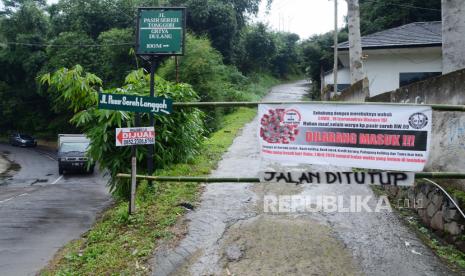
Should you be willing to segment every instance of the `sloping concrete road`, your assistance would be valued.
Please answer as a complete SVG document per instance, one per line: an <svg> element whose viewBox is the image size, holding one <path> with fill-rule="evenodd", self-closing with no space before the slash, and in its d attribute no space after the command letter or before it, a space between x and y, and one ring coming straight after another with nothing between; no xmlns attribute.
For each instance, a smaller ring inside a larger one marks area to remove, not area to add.
<svg viewBox="0 0 465 276"><path fill-rule="evenodd" d="M199 206L185 217L188 227L187 233L175 248L168 244L159 248L154 254L152 272L155 276L168 275L368 275L452 275L451 271L399 220L395 214L384 210L378 213L361 212L353 213L323 212L275 213L264 212L263 196L301 195L306 196L342 196L345 203L350 202L350 197L355 195L372 198L367 204L373 208L378 202L368 186L317 185L224 183L207 184ZM258 148L257 133L258 119L256 118L244 127L242 135L238 136L212 175L219 177L257 177L262 169L279 165L261 161ZM305 81L274 87L265 100L299 100L305 93L306 85ZM338 168L327 166L307 166L306 170L337 170Z"/></svg>
<svg viewBox="0 0 465 276"><path fill-rule="evenodd" d="M43 150L18 148L0 144L0 153L7 154L7 158L20 166L19 171L9 171L6 176L0 177L0 275L35 275L52 258L56 251L69 241L77 238L91 226L95 220L98 213L110 203L111 199L105 184L106 180L98 173L91 175L58 175L57 162L53 153ZM12 167L18 169L18 165Z"/></svg>

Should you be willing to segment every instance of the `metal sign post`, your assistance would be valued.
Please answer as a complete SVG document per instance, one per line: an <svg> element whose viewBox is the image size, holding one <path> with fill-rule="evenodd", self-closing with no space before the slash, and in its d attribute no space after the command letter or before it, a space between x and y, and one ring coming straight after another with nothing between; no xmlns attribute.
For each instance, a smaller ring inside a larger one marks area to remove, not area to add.
<svg viewBox="0 0 465 276"><path fill-rule="evenodd" d="M154 97L155 83L156 58L155 56L150 59L151 66L150 71L150 97ZM148 145L147 168L149 176L150 175L152 175L154 171L154 165L153 161L154 153L154 145ZM154 126L154 116L150 114L150 118L149 122L150 126ZM148 182L149 186L152 186L152 182L150 179Z"/></svg>
<svg viewBox="0 0 465 276"><path fill-rule="evenodd" d="M159 56L176 56L184 54L185 42L186 18L185 7L143 7L138 9L137 27L136 50L137 55L150 62L150 97L154 97L155 83L155 72ZM154 146L149 144L147 154L147 166L148 174L152 176L154 169L154 165L153 161L154 153ZM150 126L154 126L154 117L150 114ZM152 185L152 181L149 181L149 185Z"/></svg>

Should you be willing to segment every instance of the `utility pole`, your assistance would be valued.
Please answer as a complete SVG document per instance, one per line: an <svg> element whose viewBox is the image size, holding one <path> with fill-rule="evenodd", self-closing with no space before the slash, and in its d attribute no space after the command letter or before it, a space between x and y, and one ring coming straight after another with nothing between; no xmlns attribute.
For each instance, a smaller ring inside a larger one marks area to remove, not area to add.
<svg viewBox="0 0 465 276"><path fill-rule="evenodd" d="M465 40L465 5L463 0L442 0L442 41L443 69L443 74L445 74L465 68L465 46L464 48Z"/></svg>
<svg viewBox="0 0 465 276"><path fill-rule="evenodd" d="M338 89L338 79L337 81L338 73L338 4L338 0L334 0L334 51L334 65L333 69L334 89L334 95L337 95ZM327 100L330 100L332 94L328 93L327 98Z"/></svg>
<svg viewBox="0 0 465 276"><path fill-rule="evenodd" d="M363 70L362 55L361 37L360 30L360 19L359 0L347 0L348 8L348 18L349 40L349 53L350 63L351 83L353 84L365 78Z"/></svg>

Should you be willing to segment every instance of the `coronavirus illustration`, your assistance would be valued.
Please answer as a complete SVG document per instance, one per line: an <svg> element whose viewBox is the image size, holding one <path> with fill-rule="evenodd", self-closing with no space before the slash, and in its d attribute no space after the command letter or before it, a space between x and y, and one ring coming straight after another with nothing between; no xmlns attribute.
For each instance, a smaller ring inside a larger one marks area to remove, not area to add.
<svg viewBox="0 0 465 276"><path fill-rule="evenodd" d="M267 114L263 115L261 119L260 137L265 141L269 143L273 143L288 144L295 141L296 137L299 132L297 124L293 124L285 123L284 119L285 113L285 109L270 109Z"/></svg>

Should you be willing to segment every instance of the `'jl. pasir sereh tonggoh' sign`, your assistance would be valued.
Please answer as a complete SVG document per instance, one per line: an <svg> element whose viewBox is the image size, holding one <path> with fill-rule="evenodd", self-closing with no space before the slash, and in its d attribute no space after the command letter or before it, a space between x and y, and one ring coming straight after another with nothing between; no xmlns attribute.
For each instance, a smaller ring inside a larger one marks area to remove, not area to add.
<svg viewBox="0 0 465 276"><path fill-rule="evenodd" d="M264 158L287 162L298 163L317 164L388 170L413 171L422 171L428 158L431 135L432 109L428 106L357 105L319 104L297 104L293 105L263 104L259 106L260 125L258 134L261 147L261 153Z"/></svg>

